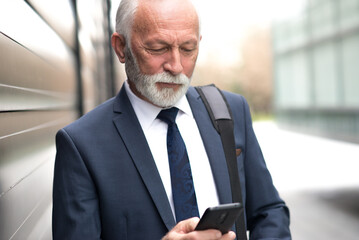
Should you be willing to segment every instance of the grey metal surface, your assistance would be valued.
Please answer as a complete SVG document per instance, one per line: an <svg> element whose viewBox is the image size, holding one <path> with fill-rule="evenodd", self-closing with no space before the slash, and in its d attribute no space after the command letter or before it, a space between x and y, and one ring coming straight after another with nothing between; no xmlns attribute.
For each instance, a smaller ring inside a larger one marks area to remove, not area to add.
<svg viewBox="0 0 359 240"><path fill-rule="evenodd" d="M43 228L37 230L44 231L49 231L45 228L51 226L51 213L46 210L51 207L51 198L53 162L54 149L51 150L46 158L40 154L39 156L43 162L33 168L28 174L24 175L9 189L5 192L1 198L0 210L2 214L0 227L1 239L28 239L28 236L32 233L36 225L41 224ZM37 236L42 234L34 232ZM38 157L34 153L33 158ZM48 215L43 216L46 212Z"/></svg>
<svg viewBox="0 0 359 240"><path fill-rule="evenodd" d="M52 183L55 154L55 135L58 129L75 120L82 113L82 109L89 111L101 102L114 95L113 63L109 45L110 27L108 16L109 1L66 0L62 1L32 0L0 0L0 239L51 239Z"/></svg>
<svg viewBox="0 0 359 240"><path fill-rule="evenodd" d="M114 87L114 77L111 68L113 63L111 53L113 53L111 48L109 39L110 35L106 30L110 28L110 22L107 21L107 17L105 13L108 11L108 6L105 1L99 1L77 0L77 8L79 24L79 41L80 47L79 51L80 55L80 60L82 64L81 69L83 92L83 108L84 112L87 112L93 108L93 106L108 99L108 96L112 96L115 94Z"/></svg>
<svg viewBox="0 0 359 240"><path fill-rule="evenodd" d="M42 48L41 43L36 43L36 39L28 39L24 40L20 43L13 39L14 36L7 32L0 29L2 33L0 35L1 61L0 70L2 78L1 79L1 84L19 87L30 90L32 89L49 91L48 95L56 95L53 91L61 93L73 93L75 86L74 77L75 79L75 71L73 55L69 49L62 44L57 47L56 42L52 44L48 43L49 46ZM33 33L36 34L41 34L45 39L47 34L52 37L53 32L48 29L44 29L39 33ZM63 52L57 53L63 56L61 58L55 55L53 49L58 48L65 50ZM50 55L46 55L46 51L50 51L52 51ZM13 26L19 28L21 28L20 24ZM6 20L0 17L1 22Z"/></svg>
<svg viewBox="0 0 359 240"><path fill-rule="evenodd" d="M75 48L75 36L76 32L75 27L75 21L74 17L75 15L71 0L54 1L42 0L27 0L31 5L44 19L59 35L70 47Z"/></svg>
<svg viewBox="0 0 359 240"><path fill-rule="evenodd" d="M68 38L65 33L60 36L55 32L62 30L53 24L54 30L25 1L17 0L0 2L0 147L0 239L51 239L51 205L52 179L55 151L55 134L57 130L77 118L76 101L76 81L77 83L75 56L71 49L71 41L63 39L75 37L70 28Z"/></svg>
<svg viewBox="0 0 359 240"><path fill-rule="evenodd" d="M54 147L54 136L57 130L74 119L75 119L75 115L65 111L59 112L39 112L31 111L29 112L9 112L0 114L0 125L4 127L0 131L0 205L2 197L14 188L14 186L26 176L36 169L49 157L42 152Z"/></svg>

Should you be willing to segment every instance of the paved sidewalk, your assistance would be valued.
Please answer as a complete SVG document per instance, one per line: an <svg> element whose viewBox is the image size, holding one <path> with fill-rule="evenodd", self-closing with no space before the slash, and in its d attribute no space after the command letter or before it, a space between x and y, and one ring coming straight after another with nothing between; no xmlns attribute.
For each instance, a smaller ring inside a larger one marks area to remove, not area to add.
<svg viewBox="0 0 359 240"><path fill-rule="evenodd" d="M282 130L274 122L267 122L255 122L254 127L256 134L275 184L278 190L291 209L291 227L294 240L359 240L359 145Z"/></svg>

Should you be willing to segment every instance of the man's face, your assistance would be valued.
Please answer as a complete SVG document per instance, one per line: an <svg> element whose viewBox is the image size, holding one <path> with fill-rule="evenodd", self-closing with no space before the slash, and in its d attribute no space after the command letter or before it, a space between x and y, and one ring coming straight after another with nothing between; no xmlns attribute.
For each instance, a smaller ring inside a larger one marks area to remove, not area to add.
<svg viewBox="0 0 359 240"><path fill-rule="evenodd" d="M129 79L129 83L130 87L135 94L141 98L157 106L162 107L169 107L175 105L179 100L187 91L191 80L187 76L183 74L173 75L166 71L158 74L148 75L142 74L134 57L132 52L128 49L126 53L126 72ZM178 86L176 90L170 87L164 87L160 89L157 86L158 83L163 84L167 83L172 85L176 85Z"/></svg>
<svg viewBox="0 0 359 240"><path fill-rule="evenodd" d="M131 48L140 74L147 76L155 75L157 80L153 84L158 91L165 91L168 93L185 92L181 96L186 92L191 77L193 73L198 53L198 48L200 39L199 34L198 18L196 13L191 5L185 1L171 0L173 1L152 1L140 3L134 21L131 36ZM147 96L143 96L139 89L133 89L134 81L128 75L131 87L138 96L153 103ZM151 78L143 78L137 80L144 81L152 81ZM188 84L182 84L181 81L187 81ZM166 80L161 81L164 75ZM172 77L177 80L171 81ZM126 65L129 63L126 59Z"/></svg>

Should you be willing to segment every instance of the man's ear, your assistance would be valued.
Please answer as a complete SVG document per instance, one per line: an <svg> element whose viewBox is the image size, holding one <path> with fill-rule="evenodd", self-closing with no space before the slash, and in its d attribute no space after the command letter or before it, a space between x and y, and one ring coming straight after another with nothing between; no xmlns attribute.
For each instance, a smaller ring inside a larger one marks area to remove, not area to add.
<svg viewBox="0 0 359 240"><path fill-rule="evenodd" d="M116 32L114 34L113 32L111 39L111 43L112 47L116 53L116 56L117 54L119 60L121 63L125 63L125 53L126 41L124 36Z"/></svg>

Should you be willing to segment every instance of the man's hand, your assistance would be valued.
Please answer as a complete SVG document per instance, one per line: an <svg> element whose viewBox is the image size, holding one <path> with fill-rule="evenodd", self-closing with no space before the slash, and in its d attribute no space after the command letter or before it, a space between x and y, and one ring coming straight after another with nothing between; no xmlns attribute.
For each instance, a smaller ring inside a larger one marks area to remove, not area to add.
<svg viewBox="0 0 359 240"><path fill-rule="evenodd" d="M224 235L222 235L220 231L212 229L203 231L194 231L194 230L197 225L199 221L199 217L195 217L180 222L169 232L161 239L164 240L234 240L236 236L234 232L231 231Z"/></svg>

